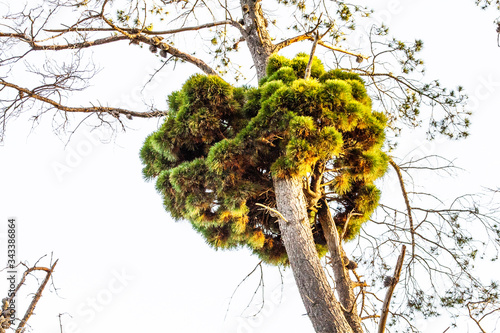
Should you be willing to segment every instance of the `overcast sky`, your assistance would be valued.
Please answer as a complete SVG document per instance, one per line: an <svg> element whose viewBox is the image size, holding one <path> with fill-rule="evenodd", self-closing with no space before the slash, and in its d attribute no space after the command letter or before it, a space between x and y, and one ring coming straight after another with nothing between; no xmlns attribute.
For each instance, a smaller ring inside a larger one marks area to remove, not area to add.
<svg viewBox="0 0 500 333"><path fill-rule="evenodd" d="M53 279L58 292L48 287L29 323L36 332L59 332L58 313L68 313L62 317L65 333L154 331L165 332L314 332L298 296L289 270L284 272L283 295L281 291L280 275L275 267L265 267L267 305L262 316L252 319L240 316L242 308L251 297L259 281L255 277L239 290L225 320L229 299L237 285L257 265L258 259L245 250L227 252L211 250L187 222L172 222L152 184L143 181L138 153L146 136L159 126L156 120L134 120L126 133L120 133L108 143L103 143L110 135L83 126L67 144L67 137L57 137L52 130L49 117L32 130L26 117L10 122L4 145L0 147L0 230L5 241L7 217L16 217L19 222L19 259L31 264L46 253L60 259ZM398 154L402 155L415 148L427 152L445 154L467 170L451 183L433 184L444 193L457 190L500 185L497 172L500 167L498 152L500 89L500 52L493 22L497 15L493 11L483 12L473 5L474 0L406 1L376 1L376 7L398 37L410 40L421 38L425 43L423 55L428 71L427 80L439 78L445 86L463 85L471 97L471 106L475 110L470 140L456 143L427 144L416 134L408 133ZM134 96L157 64L140 62L146 51L125 45L123 60L114 59L115 49L95 48L95 58L104 70L87 94L107 94L117 100L130 99L128 103L133 106L138 102ZM180 88L194 68L181 67L158 77L156 84L147 94L167 94ZM432 332L443 332L447 324L437 321L421 323L421 328L432 327ZM23 314L31 298L22 295L19 300ZM6 282L1 273L0 290L6 290ZM25 294L36 290L33 280ZM466 332L467 328L462 327L448 332ZM124 71L130 60L137 65ZM304 50L309 50L311 44L304 44ZM41 261L48 266L49 259Z"/></svg>

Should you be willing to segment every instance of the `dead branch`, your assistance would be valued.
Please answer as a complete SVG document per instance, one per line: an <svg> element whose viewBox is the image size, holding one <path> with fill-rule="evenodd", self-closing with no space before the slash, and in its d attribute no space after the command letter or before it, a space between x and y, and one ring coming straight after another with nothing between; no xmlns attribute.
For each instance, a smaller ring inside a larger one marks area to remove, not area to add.
<svg viewBox="0 0 500 333"><path fill-rule="evenodd" d="M392 278L388 287L388 291L387 291L382 310L379 323L378 333L384 333L385 331L387 318L388 318L390 302L396 285L398 283L406 250L406 246L403 244L401 253L398 259L394 274Z"/></svg>
<svg viewBox="0 0 500 333"><path fill-rule="evenodd" d="M196 31L207 28L223 25L233 25L233 20L225 20L223 21L214 22L198 25L196 26L184 27L176 29L156 31L146 30L147 29L142 30L130 28L119 28L122 30L131 34L135 34L140 33L147 35L163 35L172 34L189 31ZM64 29L44 29L44 31L49 32L57 33L76 32L112 32L117 31L113 28L91 28L75 27Z"/></svg>
<svg viewBox="0 0 500 333"><path fill-rule="evenodd" d="M391 159L389 162L396 172L397 173L400 185L404 199L407 210L408 219L409 219L411 237L412 253L412 258L414 258L415 254L415 234L414 223L412 213L412 209L409 200L407 192L405 186L401 171L398 165Z"/></svg>
<svg viewBox="0 0 500 333"><path fill-rule="evenodd" d="M262 204L258 203L254 204L261 207L262 207L269 212L270 215L274 217L281 218L283 221L288 222L288 220L278 211L277 210Z"/></svg>
<svg viewBox="0 0 500 333"><path fill-rule="evenodd" d="M373 314L375 315L364 316L366 317L361 317L361 320L372 319L376 318L380 318L380 316L378 315Z"/></svg>
<svg viewBox="0 0 500 333"><path fill-rule="evenodd" d="M306 80L310 78L311 73L311 69L313 61L315 51L320 38L319 34L320 33L316 31L312 47L310 54L310 56L305 72L304 79Z"/></svg>
<svg viewBox="0 0 500 333"><path fill-rule="evenodd" d="M337 292L341 306L344 311L344 315L349 324L354 332L362 332L361 321L357 313L357 297L353 289L355 285L351 280L349 272L346 266L348 262L347 257L342 247L339 233L327 202L323 197L318 214L318 218L327 242L328 249L330 253L330 263L334 273Z"/></svg>
<svg viewBox="0 0 500 333"><path fill-rule="evenodd" d="M121 29L117 28L119 32L123 33L122 35L112 36L89 41L85 41L73 43L44 45L36 43L30 36L23 34L0 33L0 37L13 38L17 38L29 44L32 50L36 51L49 50L55 51L81 49L107 44L114 42L125 40L136 43L141 42L159 47L166 52L177 58L181 59L198 67L205 73L209 75L218 75L217 72L202 60L178 49L166 43L157 43L158 37L150 37L140 34L129 33Z"/></svg>
<svg viewBox="0 0 500 333"><path fill-rule="evenodd" d="M58 260L56 260L50 269L46 268L38 268L42 270L43 270L47 273L45 278L40 286L37 291L34 297L23 318L18 326L15 333L19 333L24 332L24 327L31 316L39 300L46 285L50 279Z"/></svg>
<svg viewBox="0 0 500 333"><path fill-rule="evenodd" d="M0 79L0 85L1 85L15 89L24 97L21 98L30 98L35 99L48 104L57 109L63 111L67 112L84 113L96 113L100 114L104 113L108 113L115 116L121 114L130 117L130 116L144 118L161 117L166 115L166 112L161 111L143 112L138 112L119 108L111 107L98 106L84 107L72 107L63 105L53 100L40 95L28 89L6 81Z"/></svg>
<svg viewBox="0 0 500 333"><path fill-rule="evenodd" d="M488 306L488 302L484 301L480 301L478 302L468 302L467 305L469 316L476 324L481 331L482 333L486 333L486 330L482 327L481 322L483 319L492 314L498 311L500 311L500 307L498 307L490 311L486 312L487 306ZM474 314L474 310L478 310L477 307L479 307L479 311L475 311L478 312L483 315L479 318L477 318Z"/></svg>
<svg viewBox="0 0 500 333"><path fill-rule="evenodd" d="M259 287L264 286L263 282L262 259L240 282L235 289L232 294L230 298L226 312L225 318L226 318L234 296L240 287L257 269L258 268L260 268L261 276L259 282L259 284L252 298L249 302L247 306L247 308L249 307ZM259 313L262 309L262 307L259 311Z"/></svg>
<svg viewBox="0 0 500 333"><path fill-rule="evenodd" d="M469 316L476 324L481 331L482 333L486 333L486 332L482 327L480 323L480 318L479 320L475 318L472 312L471 305L471 303L468 303L467 306L468 311L469 315Z"/></svg>
<svg viewBox="0 0 500 333"><path fill-rule="evenodd" d="M274 46L274 52L277 52L282 49L291 45L291 44L306 40L314 41L315 37L312 36L312 31L304 34L287 39L279 43ZM319 40L318 44L328 49L345 54L353 56L357 58L368 59L369 57L362 54L357 53L349 51L339 47L335 46L323 41Z"/></svg>

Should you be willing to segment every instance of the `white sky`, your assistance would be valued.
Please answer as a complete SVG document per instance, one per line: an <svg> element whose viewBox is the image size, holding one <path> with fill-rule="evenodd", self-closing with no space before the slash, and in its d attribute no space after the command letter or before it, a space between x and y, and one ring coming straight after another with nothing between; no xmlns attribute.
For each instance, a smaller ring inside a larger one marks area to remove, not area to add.
<svg viewBox="0 0 500 333"><path fill-rule="evenodd" d="M265 268L266 288L269 294L264 316L255 320L239 317L242 308L250 298L258 282L255 277L235 295L234 305L224 321L229 298L236 286L253 268L258 261L245 250L226 252L210 249L187 222L173 222L163 208L160 196L154 191L154 184L143 182L138 152L146 136L158 127L155 120L135 120L129 124L132 128L107 144L94 139L102 135L95 132L89 140L89 129L84 127L76 133L68 144L53 134L48 116L32 133L25 118L10 123L4 145L0 149L0 223L5 226L8 217L15 216L19 222L19 258L32 265L41 255L53 253L59 260L54 279L59 295L46 290L29 324L38 332L59 332L58 313L70 313L63 316L64 332L94 333L115 331L204 332L314 332L287 270L282 303L276 302L271 294L280 295L281 286L278 271L271 267ZM454 143L425 144L416 134L407 136L400 151L408 151L418 147L457 159L457 163L468 170L452 183L433 184L444 193L471 189L480 185L494 187L500 184L497 171L500 166L497 147L500 97L500 48L496 46L495 13L480 11L471 0L439 1L416 1L378 1L376 6L384 11L394 34L403 39L424 39L424 56L428 71L427 80L439 77L444 86L463 85L476 105L470 140ZM95 48L96 60L104 69L101 82L96 82L89 94L105 94L119 100L127 97L147 76L143 69L151 70L154 64L142 64L138 61L148 51L126 47L128 59L137 59L137 67L128 72L123 72L123 63ZM158 88L166 97L172 90L177 90L194 69L184 66L158 80ZM432 332L443 332L447 324L437 321L420 324L424 332L427 325ZM53 167L68 164L71 170L60 177ZM19 297L23 312L31 297ZM5 280L0 273L0 290L6 290ZM465 326L447 332L467 332ZM0 228L4 242L6 226Z"/></svg>

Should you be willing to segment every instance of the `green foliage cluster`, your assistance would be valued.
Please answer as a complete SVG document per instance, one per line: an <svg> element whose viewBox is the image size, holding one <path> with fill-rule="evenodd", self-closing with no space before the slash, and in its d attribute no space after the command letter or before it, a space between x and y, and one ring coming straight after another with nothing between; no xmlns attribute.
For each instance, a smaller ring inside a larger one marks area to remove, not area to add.
<svg viewBox="0 0 500 333"><path fill-rule="evenodd" d="M371 110L371 103L360 76L338 70L326 71L318 59L314 58L310 79L302 80L309 58L307 54L300 54L292 60L277 55L270 58L266 75L257 88L235 88L216 76L195 75L186 82L182 89L169 97L170 112L161 128L147 138L141 152L145 178L150 179L156 178L156 188L163 195L165 208L175 219L186 219L204 236L208 243L217 248L229 248L247 246L267 263L286 264L287 258L276 218L271 216L257 204L275 207L273 177L303 177L306 190L312 179L322 181L321 196L330 203L337 226L346 239L352 239L358 234L361 224L368 220L377 205L380 194L373 182L387 170L388 157L382 150L385 137L386 116ZM314 236L320 254L326 251L326 242L316 215L317 201L309 207Z"/></svg>

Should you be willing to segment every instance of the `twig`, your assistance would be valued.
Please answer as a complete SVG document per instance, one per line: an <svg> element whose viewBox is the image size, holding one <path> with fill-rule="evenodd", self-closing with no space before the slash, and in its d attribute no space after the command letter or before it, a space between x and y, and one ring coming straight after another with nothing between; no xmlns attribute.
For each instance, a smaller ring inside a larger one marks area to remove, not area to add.
<svg viewBox="0 0 500 333"><path fill-rule="evenodd" d="M244 282L256 271L259 266L261 269L261 275L262 273L262 261L263 263L262 259L252 270L251 272L247 274L243 280L239 283L233 292L230 298L226 312L224 319L225 320L226 319L232 302L233 298L237 291Z"/></svg>
<svg viewBox="0 0 500 333"><path fill-rule="evenodd" d="M254 204L257 206L259 206L265 208L269 213L271 216L281 218L283 221L288 222L288 220L278 211L277 210L262 204L258 203Z"/></svg>

